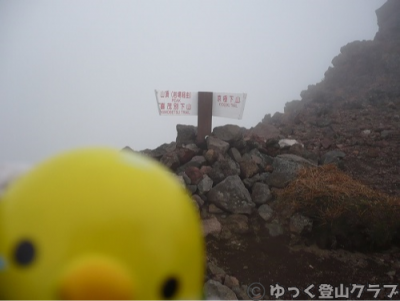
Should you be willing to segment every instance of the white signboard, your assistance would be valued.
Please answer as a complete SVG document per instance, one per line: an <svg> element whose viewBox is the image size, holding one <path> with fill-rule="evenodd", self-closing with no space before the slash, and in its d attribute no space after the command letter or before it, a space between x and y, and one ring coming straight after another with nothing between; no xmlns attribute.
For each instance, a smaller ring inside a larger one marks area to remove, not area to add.
<svg viewBox="0 0 400 301"><path fill-rule="evenodd" d="M244 109L247 95L246 93L236 94L238 93L227 93L213 92L213 108L212 112L213 116L225 117L235 119L242 119Z"/></svg>
<svg viewBox="0 0 400 301"><path fill-rule="evenodd" d="M198 92L197 92L162 90L155 90L156 97L159 113L161 115L173 116L198 115ZM246 93L233 93L213 92L213 102L212 115L214 116L238 119L242 119L244 109L247 95Z"/></svg>
<svg viewBox="0 0 400 301"><path fill-rule="evenodd" d="M160 115L177 116L197 115L198 111L198 92L179 91L163 90L165 91L155 90L158 108Z"/></svg>

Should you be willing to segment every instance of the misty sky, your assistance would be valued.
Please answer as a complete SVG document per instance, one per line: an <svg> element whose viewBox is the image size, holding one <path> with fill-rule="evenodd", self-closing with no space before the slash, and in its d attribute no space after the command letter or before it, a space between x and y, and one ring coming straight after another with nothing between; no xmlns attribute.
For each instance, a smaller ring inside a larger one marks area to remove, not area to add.
<svg viewBox="0 0 400 301"><path fill-rule="evenodd" d="M76 147L100 145L122 148L128 145L135 150L150 149L176 140L176 124L197 124L197 116L174 117L159 116L154 89L247 93L247 101L242 120L213 117L213 126L231 123L249 128L254 126L268 113L282 112L286 102L300 98L300 92L309 85L319 82L342 46L352 41L373 39L378 29L375 11L385 0L370 0L234 1L230 0L106 1L0 0L0 162L19 162L34 163L58 152Z"/></svg>

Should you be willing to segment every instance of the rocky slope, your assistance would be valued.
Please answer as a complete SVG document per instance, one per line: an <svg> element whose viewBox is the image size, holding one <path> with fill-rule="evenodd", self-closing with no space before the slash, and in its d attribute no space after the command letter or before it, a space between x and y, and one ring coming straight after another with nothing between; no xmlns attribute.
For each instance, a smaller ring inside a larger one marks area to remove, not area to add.
<svg viewBox="0 0 400 301"><path fill-rule="evenodd" d="M246 129L231 125L214 128L205 145L196 145L196 127L178 124L176 141L142 152L161 162L175 173L190 193L202 219L207 245L207 275L205 281L206 297L222 299L274 299L317 299L329 290L335 298L368 299L399 299L397 284L400 279L400 253L397 246L400 241L400 225L397 217L400 210L400 151L400 1L388 0L377 12L379 30L373 41L356 41L344 46L325 74L324 80L301 93L301 99L286 104L284 113L268 115L252 129ZM311 207L319 210L301 210L306 201L315 201Z"/></svg>
<svg viewBox="0 0 400 301"><path fill-rule="evenodd" d="M273 117L266 115L262 123L273 124L286 135L295 137L303 142L307 149L317 154L323 154L330 150L339 149L345 153L344 166L346 171L369 186L384 191L389 194L400 195L400 180L399 176L400 160L399 144L400 140L400 1L390 0L376 11L379 29L373 41L354 41L342 47L339 55L332 59L332 66L325 72L325 78L318 84L309 86L307 90L301 92L301 100L296 100L286 104L284 114L277 113Z"/></svg>
<svg viewBox="0 0 400 301"><path fill-rule="evenodd" d="M266 139L255 134L259 128L249 130L233 125L216 127L203 146L196 145L196 128L192 126L177 125L177 141L162 145L154 150L146 150L144 153L163 163L175 173L190 193L202 219L207 245L207 273L205 288L208 298L229 299L248 299L248 287L254 282L264 283L267 287L279 283L287 288L295 286L303 290L312 284L325 283L338 286L342 283L349 286L353 283L386 283L390 285L396 280L400 267L400 253L393 246L397 244L397 236L390 237L384 244L371 244L372 240L365 232L369 222L356 231L352 229L352 224L344 223L339 219L340 229L322 227L321 221L315 216L289 206L279 206L286 201L279 197L280 192L289 191L288 201L296 197L287 189L298 180L298 171L321 169L323 173L341 175L340 170L329 166L342 166L346 153L336 150L330 151L321 156L307 150L294 140L285 139L279 132L269 131L270 138ZM349 186L349 190L338 190L339 196L361 189L361 197L369 197L365 186L345 177L343 172L344 178L321 183L323 190L331 191L327 185ZM308 295L303 292L297 298L306 299ZM287 290L283 298L292 298ZM393 208L400 213L400 204ZM371 299L372 295L365 294L364 298ZM363 242L356 237L367 237ZM368 254L357 252L368 250ZM369 211L364 207L366 217ZM325 171L322 166L330 167ZM400 222L395 230L400 229ZM384 292L379 296L385 298ZM306 186L313 185L306 182Z"/></svg>

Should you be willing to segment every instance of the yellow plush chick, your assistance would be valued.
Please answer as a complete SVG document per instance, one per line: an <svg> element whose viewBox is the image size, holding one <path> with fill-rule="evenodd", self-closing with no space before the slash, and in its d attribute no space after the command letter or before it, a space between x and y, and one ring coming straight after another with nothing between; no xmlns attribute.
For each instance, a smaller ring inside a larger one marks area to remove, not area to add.
<svg viewBox="0 0 400 301"><path fill-rule="evenodd" d="M189 196L179 182L160 164L140 154L110 149L97 148L78 150L64 153L37 166L9 186L0 200L0 297L7 299L201 299L202 294L205 258L203 237L199 217Z"/></svg>

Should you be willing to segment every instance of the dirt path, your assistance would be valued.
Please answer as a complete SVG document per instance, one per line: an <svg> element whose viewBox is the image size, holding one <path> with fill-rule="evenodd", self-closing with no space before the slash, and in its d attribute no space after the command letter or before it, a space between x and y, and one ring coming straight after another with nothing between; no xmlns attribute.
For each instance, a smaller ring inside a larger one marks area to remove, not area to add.
<svg viewBox="0 0 400 301"><path fill-rule="evenodd" d="M319 299L320 294L318 290L320 284L329 284L339 289L342 283L344 290L347 286L351 292L352 284L365 285L360 299L374 299L375 292L367 290L370 285L378 285L382 289L376 299L391 299L386 296L391 292L391 288L384 288L383 285L394 285L400 282L400 253L398 249L392 249L386 252L365 254L340 250L322 250L315 246L290 246L290 238L281 236L276 238L269 237L267 231L259 231L235 236L233 240L225 241L210 237L207 241L207 250L210 258L228 274L237 278L241 284L249 285L255 282L260 282L266 289L265 299L277 299L270 295L270 285L278 284L287 291L280 299L291 299L295 291L288 292L287 287L296 287L300 288L300 294L295 299ZM313 284L314 286L310 291L315 297L311 298L302 291ZM353 293L348 295L350 299L357 299L358 288ZM399 299L399 295L393 295L393 299Z"/></svg>

